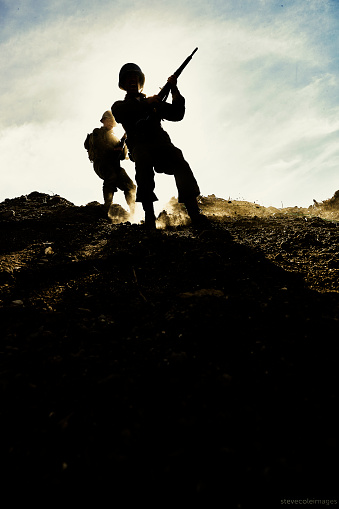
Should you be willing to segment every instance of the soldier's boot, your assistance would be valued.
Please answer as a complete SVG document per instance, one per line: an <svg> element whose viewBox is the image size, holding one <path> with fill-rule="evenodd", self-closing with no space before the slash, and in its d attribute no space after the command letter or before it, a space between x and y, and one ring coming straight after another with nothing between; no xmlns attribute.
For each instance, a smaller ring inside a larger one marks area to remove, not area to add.
<svg viewBox="0 0 339 509"><path fill-rule="evenodd" d="M142 202L142 206L145 213L145 219L144 223L146 228L149 229L156 229L156 223L155 219L154 207L153 202Z"/></svg>
<svg viewBox="0 0 339 509"><path fill-rule="evenodd" d="M209 220L207 218L204 214L202 214L199 208L198 203L196 198L192 198L190 199L189 199L184 202L187 212L191 219L192 223L192 225L198 228L207 228L210 224Z"/></svg>

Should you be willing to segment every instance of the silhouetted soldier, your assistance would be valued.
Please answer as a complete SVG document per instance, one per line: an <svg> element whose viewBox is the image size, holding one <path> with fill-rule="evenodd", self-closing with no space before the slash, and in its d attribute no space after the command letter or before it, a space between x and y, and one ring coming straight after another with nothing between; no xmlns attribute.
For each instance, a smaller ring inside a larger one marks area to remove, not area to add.
<svg viewBox="0 0 339 509"><path fill-rule="evenodd" d="M93 166L96 173L103 181L104 210L107 214L113 201L114 193L118 191L118 188L124 192L125 198L130 210L131 217L135 211L135 202L136 186L125 171L120 165L120 161L126 158L127 153L127 149L126 145L121 146L121 141L115 135L112 128L117 125L111 111L107 110L103 115L100 121L103 123L103 127L94 129L92 134Z"/></svg>
<svg viewBox="0 0 339 509"><path fill-rule="evenodd" d="M155 218L153 202L157 200L155 193L154 171L174 175L178 192L178 201L185 204L188 213L193 223L198 225L208 220L200 212L197 201L200 191L198 185L189 165L185 160L181 151L173 145L169 136L161 126L161 120L179 121L183 119L185 112L185 100L177 88L177 77L171 76L168 80L171 87L172 103L161 102L157 95L148 98L141 93L146 78L137 64L127 63L121 69L119 75L119 88L127 92L124 100L115 102L112 107L112 112L117 122L122 124L127 134L127 143L131 160L135 162L135 178L137 185L137 192L136 201L141 202L145 213L145 226L151 228L155 228Z"/></svg>

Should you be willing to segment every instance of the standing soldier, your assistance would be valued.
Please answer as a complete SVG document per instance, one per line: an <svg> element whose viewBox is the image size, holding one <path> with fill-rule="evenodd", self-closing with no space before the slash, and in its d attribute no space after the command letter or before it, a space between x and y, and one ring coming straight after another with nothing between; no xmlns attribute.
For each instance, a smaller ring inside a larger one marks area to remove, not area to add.
<svg viewBox="0 0 339 509"><path fill-rule="evenodd" d="M121 140L113 133L113 127L117 125L111 111L107 110L103 115L100 121L104 125L100 128L95 128L93 132L89 137L88 146L89 156L93 163L94 171L103 181L104 210L107 215L112 204L114 193L118 191L118 188L124 192L125 198L130 210L130 215L133 216L135 211L135 202L136 186L127 174L125 170L120 166L120 161L125 159L127 155L127 147L122 145Z"/></svg>
<svg viewBox="0 0 339 509"><path fill-rule="evenodd" d="M184 203L193 224L198 225L206 223L207 218L200 213L197 201L200 191L195 178L189 165L185 160L181 151L173 145L169 136L161 126L161 120L179 121L183 119L185 112L185 100L177 88L177 78L173 75L168 80L171 89L172 103L161 102L157 95L148 98L141 93L146 78L137 64L127 63L121 69L119 75L119 88L127 92L124 100L115 102L112 107L112 112L117 122L122 124L127 134L127 143L131 160L135 162L135 178L137 185L137 192L136 201L141 202L145 213L145 226L149 228L155 228L155 218L153 202L158 200L155 194L154 172L174 175L175 180L178 191L178 201Z"/></svg>

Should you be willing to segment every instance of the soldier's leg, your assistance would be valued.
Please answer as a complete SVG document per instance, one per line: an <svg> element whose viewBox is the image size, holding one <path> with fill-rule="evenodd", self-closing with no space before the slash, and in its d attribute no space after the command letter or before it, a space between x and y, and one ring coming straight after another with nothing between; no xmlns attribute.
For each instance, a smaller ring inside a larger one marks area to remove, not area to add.
<svg viewBox="0 0 339 509"><path fill-rule="evenodd" d="M150 147L145 144L140 144L133 148L132 156L135 163L135 178L137 186L136 201L142 203L143 210L145 211L145 227L153 229L156 227L155 222L155 218L153 202L158 200L154 192L155 187L152 152Z"/></svg>
<svg viewBox="0 0 339 509"><path fill-rule="evenodd" d="M154 192L155 187L152 149L149 145L139 143L133 148L132 155L135 165L135 180L137 185L136 200L138 202L143 202L145 201L150 202L157 201L157 198Z"/></svg>
<svg viewBox="0 0 339 509"><path fill-rule="evenodd" d="M116 182L117 180L117 176L116 172L112 167L111 161L103 161L100 165L100 173L103 180L103 186L104 208L105 212L109 213L108 212L113 201L113 197L115 192L117 192Z"/></svg>
<svg viewBox="0 0 339 509"><path fill-rule="evenodd" d="M154 210L154 206L152 201L143 201L142 204L143 209L145 213L145 227L148 229L156 229L156 220Z"/></svg>
<svg viewBox="0 0 339 509"><path fill-rule="evenodd" d="M193 223L197 224L202 222L202 220L206 217L202 215L198 205L197 198L200 194L200 190L197 182L189 165L183 156L181 150L171 144L163 146L162 155L165 159L165 173L172 174L174 175L175 180L178 191L178 199L179 203L184 203L188 213Z"/></svg>
<svg viewBox="0 0 339 509"><path fill-rule="evenodd" d="M126 191L124 192L126 201L129 207L131 220L134 216L135 212L135 199L136 195L135 186L133 190Z"/></svg>
<svg viewBox="0 0 339 509"><path fill-rule="evenodd" d="M105 212L109 213L108 212L113 202L114 191L110 185L109 184L107 185L104 181L103 187L104 207Z"/></svg>
<svg viewBox="0 0 339 509"><path fill-rule="evenodd" d="M197 182L189 165L184 158L180 150L176 149L174 168L174 176L176 184L178 191L178 201L181 203L185 203L189 201L194 201L200 194L200 190Z"/></svg>
<svg viewBox="0 0 339 509"><path fill-rule="evenodd" d="M133 218L135 211L136 188L136 186L123 168L121 168L117 182L117 187L124 192L125 198L130 210L130 214Z"/></svg>
<svg viewBox="0 0 339 509"><path fill-rule="evenodd" d="M163 173L174 175L175 180L178 191L178 201L184 204L187 199L196 198L201 193L197 182L189 165L183 156L182 151L172 144L163 144L157 148L155 170Z"/></svg>

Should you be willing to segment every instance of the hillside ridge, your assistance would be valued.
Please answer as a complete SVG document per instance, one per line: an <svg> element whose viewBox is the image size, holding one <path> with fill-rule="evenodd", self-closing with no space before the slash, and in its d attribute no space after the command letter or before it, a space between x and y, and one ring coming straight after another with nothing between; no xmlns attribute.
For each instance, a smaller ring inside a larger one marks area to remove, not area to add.
<svg viewBox="0 0 339 509"><path fill-rule="evenodd" d="M115 217L124 219L120 224L102 217L99 203L78 207L61 197L35 193L0 203L0 285L0 316L2 327L0 355L0 380L3 388L1 451L6 465L3 486L58 489L78 498L84 489L93 489L99 499L114 491L115 500L125 503L137 494L138 499L157 500L161 497L209 502L222 498L231 507L278 507L285 496L332 497L338 479L333 464L337 454L337 369L339 309L339 233L337 222L306 213L280 213L260 217L264 210L253 203L241 215L242 205L211 197L201 198L200 205L211 221L210 229L197 230L191 226L184 210L172 201L170 209L158 217L158 230L149 233L141 224L132 224L118 209Z"/></svg>

